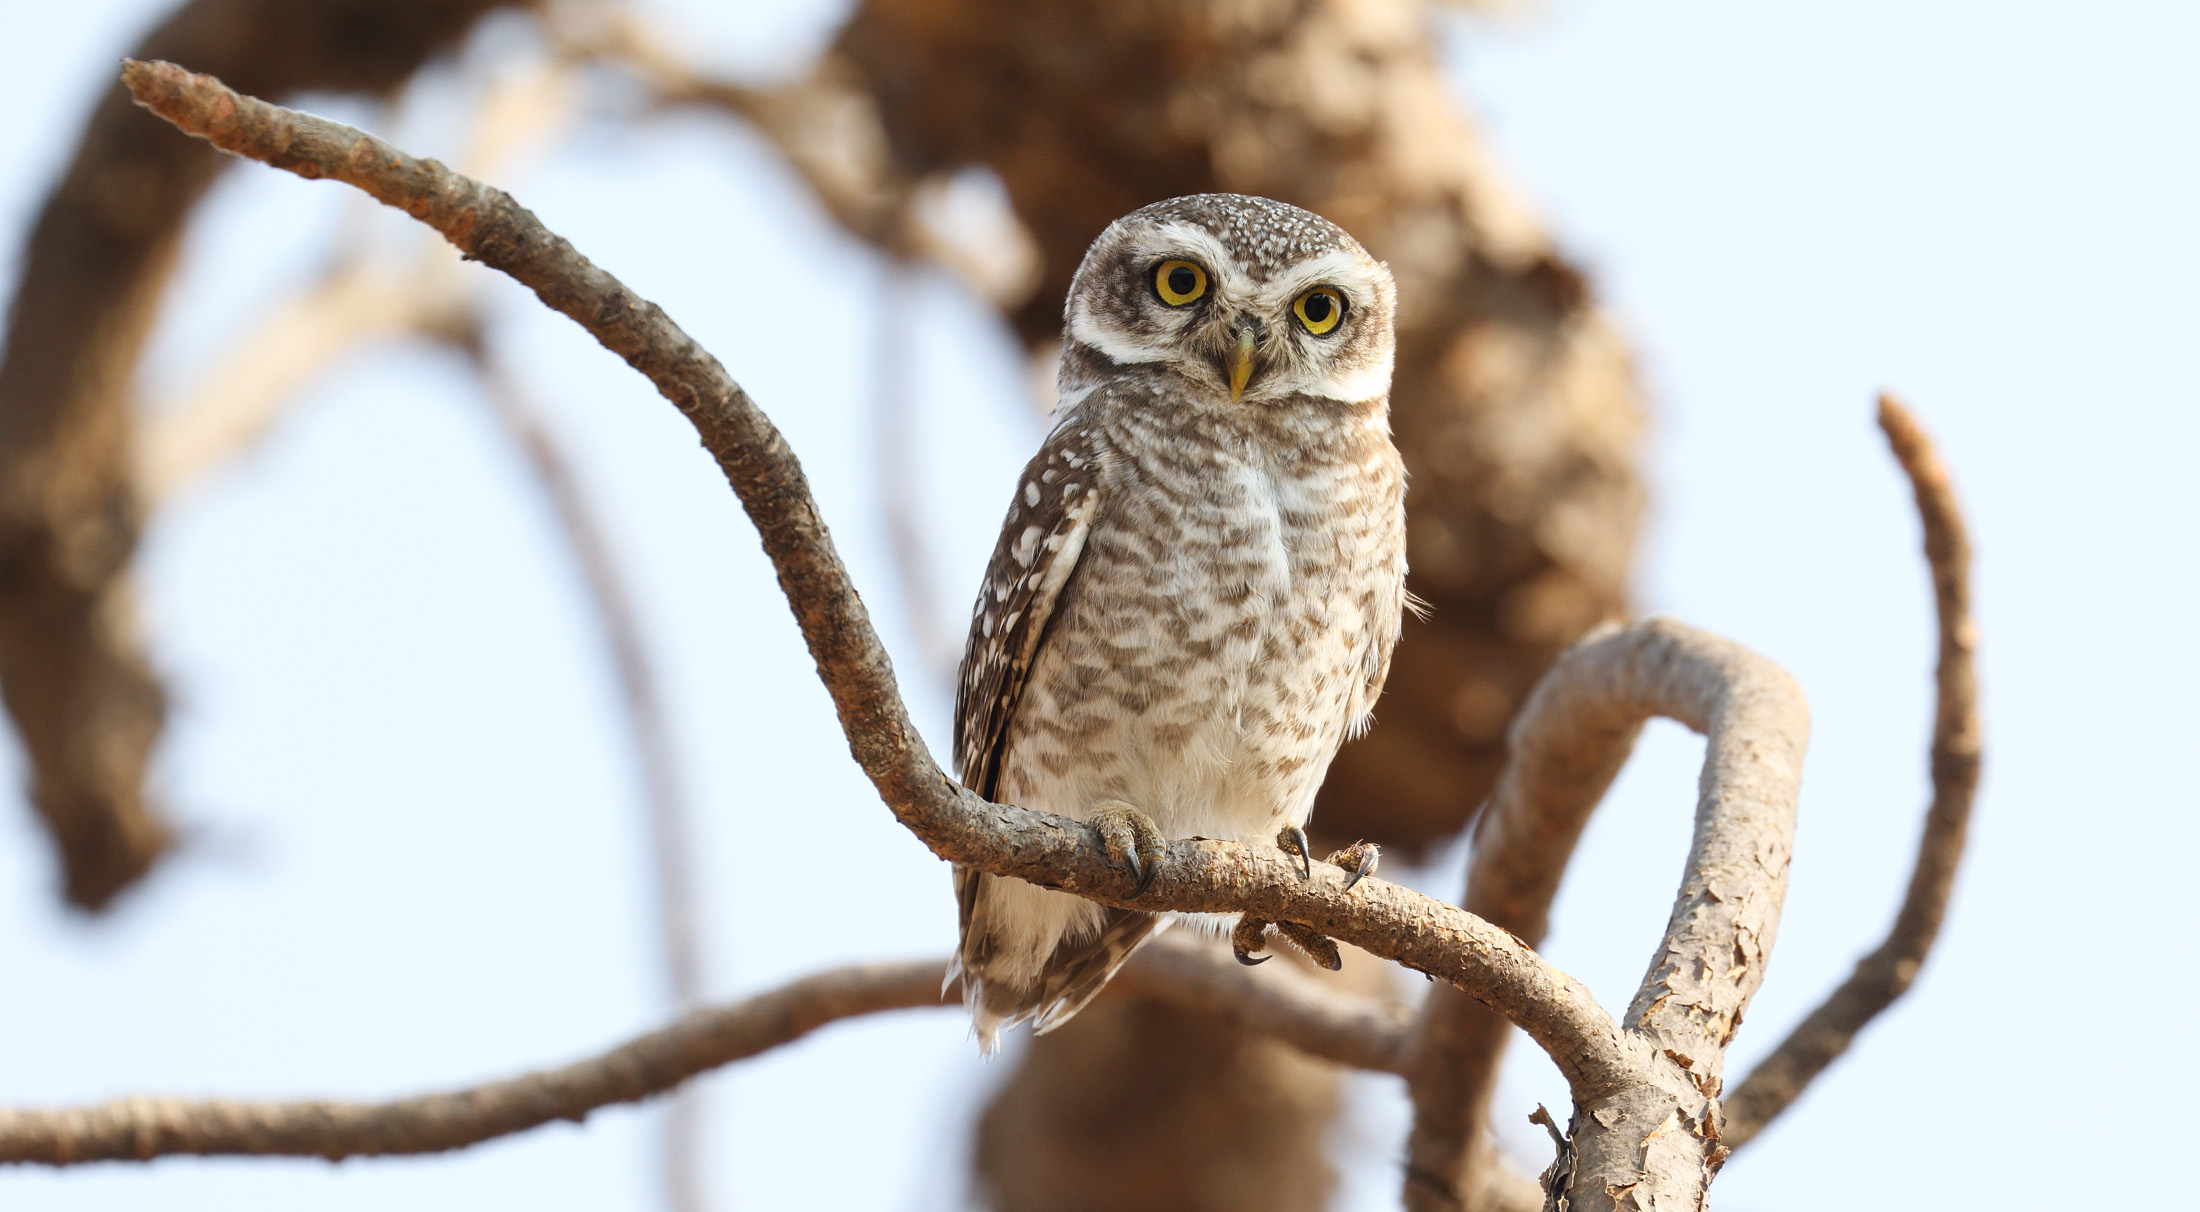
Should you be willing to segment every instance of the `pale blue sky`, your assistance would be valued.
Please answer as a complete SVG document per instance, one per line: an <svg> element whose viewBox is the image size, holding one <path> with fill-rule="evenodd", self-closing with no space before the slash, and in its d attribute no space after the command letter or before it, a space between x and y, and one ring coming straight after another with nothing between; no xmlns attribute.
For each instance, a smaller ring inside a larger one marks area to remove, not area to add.
<svg viewBox="0 0 2200 1212"><path fill-rule="evenodd" d="M1989 751L1972 852L1944 941L1911 998L1720 1179L1713 1198L1734 1210L1962 1207L1995 1174L1998 1204L2051 1209L2114 1197L2119 1147L2042 1149L2075 1110L2115 1133L2155 1121L2200 1074L2163 1027L2193 1000L2186 859L2200 839L2179 757L2195 728L2200 661L2181 629L2197 592L2190 464L2199 436L2199 10L2181 4L1861 3L1813 14L1795 6L1555 1L1514 23L1447 22L1447 51L1508 166L1632 333L1653 398L1654 513L1639 580L1642 605L1731 635L1787 664L1811 696L1816 721L1791 898L1771 976L1735 1048L1744 1069L1874 942L1893 911L1923 804L1931 609L1908 498L1870 423L1873 391L1898 388L1941 440L1975 524ZM136 1092L376 1096L447 1085L574 1057L661 1017L632 784L603 662L544 511L451 360L406 349L369 357L315 389L251 463L155 526L142 563L148 625L178 701L158 777L197 841L116 915L89 925L60 912L27 809L0 814L0 1101L45 1104ZM677 702L703 825L712 990L726 996L849 959L945 953L954 931L944 868L893 823L854 771L746 522L679 417L577 329L496 282L497 337L575 446L610 512ZM590 123L510 184L525 203L710 345L787 431L904 670L919 667L886 565L863 432L882 291L873 258L837 234L754 138L703 119ZM711 1183L725 1207L956 1208L965 1121L991 1080L952 1014L916 1014L854 1023L711 1079ZM649 1113L620 1110L447 1158L345 1164L233 1161L0 1174L0 1204L32 1208L652 1208ZM1016 467L1037 438L1010 343L983 309L940 280L918 287L922 453L951 615L977 575ZM1698 745L1660 727L1590 830L1548 951L1611 1004L1624 1003L1662 926L1685 843ZM246 317L313 275L360 206L339 187L243 168L225 177L196 230L150 367L156 382L183 376ZM15 117L0 129L0 276L110 65L162 3L95 0L0 14ZM783 71L829 32L837 5L714 7L692 0L674 11L730 69ZM1344 1207L1393 1207L1401 1110L1394 1080L1359 1080ZM1547 1148L1519 1116L1564 1094L1547 1062L1520 1050L1501 1094L1505 1135L1539 1166ZM451 154L454 71L398 116L342 109L427 153ZM945 696L913 685L921 725L944 738ZM1424 886L1456 893L1450 860ZM402 224L369 228L402 254Z"/></svg>

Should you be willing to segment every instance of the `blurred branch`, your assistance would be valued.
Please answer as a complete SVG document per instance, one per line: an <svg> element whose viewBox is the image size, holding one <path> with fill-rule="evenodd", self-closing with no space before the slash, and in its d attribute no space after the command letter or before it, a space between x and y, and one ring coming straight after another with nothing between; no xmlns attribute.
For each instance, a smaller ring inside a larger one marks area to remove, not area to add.
<svg viewBox="0 0 2200 1212"><path fill-rule="evenodd" d="M183 1155L284 1155L328 1158L437 1152L457 1149L560 1120L579 1121L598 1108L657 1095L702 1072L782 1046L840 1019L894 1009L939 1005L943 961L838 968L729 1006L700 1011L586 1061L481 1086L376 1104L317 1101L272 1103L136 1098L85 1108L55 1111L0 1110L0 1162L66 1165Z"/></svg>
<svg viewBox="0 0 2200 1212"><path fill-rule="evenodd" d="M363 256L351 258L303 294L272 310L262 322L243 335L186 397L143 421L137 461L138 492L150 509L170 502L201 483L209 474L260 444L303 387L350 353L375 340L424 333L449 338L472 326L473 298L455 255L438 247L409 272L392 273Z"/></svg>
<svg viewBox="0 0 2200 1212"><path fill-rule="evenodd" d="M1807 1086L1850 1046L1863 1027L1909 989L1940 931L1966 840L1968 822L1980 775L1983 745L1975 666L1977 634L1970 612L1970 548L1965 524L1948 472L1916 418L1889 393L1879 398L1879 424L1913 488L1935 592L1938 627L1935 721L1930 753L1933 792L1907 892L1891 930L1881 945L1859 962L1851 976L1740 1083L1726 1102L1728 1145L1739 1149L1793 1102Z"/></svg>
<svg viewBox="0 0 2200 1212"><path fill-rule="evenodd" d="M1583 1212L1603 1212L1618 1195L1699 1203L1718 1159L1714 1096L1724 1048L1764 969L1784 888L1807 713L1792 681L1774 665L1728 642L1661 621L1616 631L1568 651L1537 693L1557 728L1590 727L1615 714L1668 714L1708 736L1694 844L1673 917L1623 1031L1580 984L1549 965L1511 934L1457 908L1373 877L1346 892L1344 872L1324 864L1302 877L1281 850L1199 838L1171 842L1145 893L1086 826L1062 817L983 801L944 776L910 723L885 654L820 518L799 463L777 430L721 366L655 306L634 295L503 194L351 128L270 105L169 64L131 61L123 75L144 106L222 148L309 177L342 179L441 232L468 256L512 276L650 379L693 423L756 526L858 762L895 816L942 859L1108 904L1185 912L1233 912L1298 924L1458 985L1520 1026L1549 1053L1575 1094L1569 1196Z"/></svg>
<svg viewBox="0 0 2200 1212"><path fill-rule="evenodd" d="M843 58L828 53L797 79L776 87L758 88L712 75L691 64L674 38L642 14L625 7L567 5L552 8L548 25L567 55L589 58L630 71L651 92L657 105L715 110L741 119L771 143L843 229L882 250L895 262L927 259L947 269L978 295L1003 310L1022 305L1039 285L1039 249L1012 209L971 198L950 175L913 173L897 161L875 99Z"/></svg>
<svg viewBox="0 0 2200 1212"><path fill-rule="evenodd" d="M459 256L446 242L428 242L409 267L392 273L369 249L350 255L310 288L269 308L260 321L237 337L197 384L174 403L145 410L138 439L137 492L149 510L170 502L261 443L305 385L359 348L377 340L415 335L465 347L476 343L479 328L478 279L464 272ZM462 170L478 178L500 175L571 121L572 64L556 61L529 69L503 73L484 90L471 115Z"/></svg>
<svg viewBox="0 0 2200 1212"><path fill-rule="evenodd" d="M898 259L889 259L880 288L879 340L871 437L873 478L880 499L890 555L908 622L926 673L937 687L951 688L955 685L964 639L956 617L941 611L942 596L932 577L930 535L923 518L925 496L918 481L920 454L915 426L919 388L912 331L916 313L912 267Z"/></svg>
<svg viewBox="0 0 2200 1212"><path fill-rule="evenodd" d="M316 1101L251 1103L216 1100L131 1098L85 1108L49 1111L0 1110L0 1163L68 1165L180 1155L278 1155L338 1158L451 1151L560 1120L580 1121L599 1108L661 1095L700 1073L789 1044L835 1021L885 1011L961 1004L941 991L946 961L845 966L730 1005L692 1012L671 1024L582 1062L461 1090L378 1103ZM1405 1027L1401 1007L1328 991L1310 980L1248 971L1217 949L1175 939L1149 947L1129 964L1108 997L1148 998L1218 1009L1317 1056L1349 1065L1395 1057Z"/></svg>
<svg viewBox="0 0 2200 1212"><path fill-rule="evenodd" d="M569 459L515 378L476 343L471 347L478 378L496 416L542 486L559 529L576 561L589 602L613 665L641 779L665 978L674 1008L685 1012L701 1004L703 992L703 949L699 940L698 903L692 867L694 811L686 792L669 712L639 616L606 529ZM677 1212L702 1209L700 1162L700 1103L695 1090L683 1090L668 1107L664 1143L670 1205Z"/></svg>
<svg viewBox="0 0 2200 1212"><path fill-rule="evenodd" d="M141 523L132 465L131 377L172 265L184 221L221 166L219 158L175 140L137 113L123 89L101 97L65 174L44 202L26 245L0 368L0 685L30 761L32 799L59 852L65 895L78 908L97 911L145 873L171 842L171 831L146 801L145 769L163 723L164 697L138 646L127 574ZM191 0L140 42L139 55L189 58L268 96L313 89L383 94L410 76L432 54L455 43L496 0Z"/></svg>

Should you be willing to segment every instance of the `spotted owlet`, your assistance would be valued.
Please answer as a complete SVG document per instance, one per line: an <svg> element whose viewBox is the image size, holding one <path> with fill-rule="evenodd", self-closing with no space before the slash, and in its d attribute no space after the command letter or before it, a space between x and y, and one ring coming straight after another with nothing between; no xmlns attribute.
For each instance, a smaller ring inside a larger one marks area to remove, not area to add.
<svg viewBox="0 0 2200 1212"><path fill-rule="evenodd" d="M1387 673L1405 599L1403 468L1389 434L1388 395L1394 352L1392 275L1348 234L1312 212L1252 196L1190 196L1148 206L1110 225L1091 247L1069 287L1055 424L1018 485L975 608L956 699L955 751L962 782L983 796L1090 822L1116 858L1150 881L1166 836L1292 842L1306 870L1303 824L1340 742L1366 725ZM1043 1033L1080 1010L1159 924L1156 914L1104 906L1015 879L956 870L961 938L955 965L981 1046L990 1053L1002 1027L1029 1019ZM1343 861L1368 869L1372 848Z"/></svg>

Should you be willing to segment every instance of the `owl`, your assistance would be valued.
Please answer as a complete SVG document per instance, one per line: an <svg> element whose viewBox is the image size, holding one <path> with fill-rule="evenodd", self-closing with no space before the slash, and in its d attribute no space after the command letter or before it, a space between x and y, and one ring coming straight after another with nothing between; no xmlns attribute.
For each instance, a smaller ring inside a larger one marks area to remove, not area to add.
<svg viewBox="0 0 2200 1212"><path fill-rule="evenodd" d="M1303 826L1336 748L1365 726L1385 680L1405 603L1404 469L1388 431L1395 295L1391 273L1342 229L1309 211L1262 198L1213 193L1152 204L1111 224L1089 249L1068 291L1054 425L1017 486L974 611L957 692L954 751L962 783L985 797L1083 820L1146 888L1169 836L1280 842L1311 872ZM1012 878L957 869L960 943L948 981L959 979L981 1049L993 1052L1002 1027L1029 1020L1042 1033L1074 1016L1163 921L1156 913L1109 907ZM1372 847L1338 860L1366 873ZM1238 956L1251 957L1241 922Z"/></svg>

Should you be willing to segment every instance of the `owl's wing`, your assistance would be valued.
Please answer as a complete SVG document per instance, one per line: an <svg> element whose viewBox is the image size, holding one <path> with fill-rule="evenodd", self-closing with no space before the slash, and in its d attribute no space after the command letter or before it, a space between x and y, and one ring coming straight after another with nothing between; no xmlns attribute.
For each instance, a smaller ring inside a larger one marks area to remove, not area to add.
<svg viewBox="0 0 2200 1212"><path fill-rule="evenodd" d="M1099 466L1084 428L1071 418L1057 427L1026 468L1005 521L975 607L962 665L955 711L954 750L961 782L988 800L996 797L1009 729L1033 665L1055 613L1076 573L1100 499Z"/></svg>

